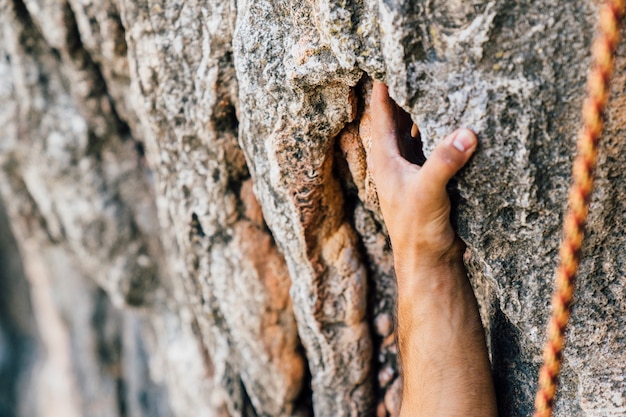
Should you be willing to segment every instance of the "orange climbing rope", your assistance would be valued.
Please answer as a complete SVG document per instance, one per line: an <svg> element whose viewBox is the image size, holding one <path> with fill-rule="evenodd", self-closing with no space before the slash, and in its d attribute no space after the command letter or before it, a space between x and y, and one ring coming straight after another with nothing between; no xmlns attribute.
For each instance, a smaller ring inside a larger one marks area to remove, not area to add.
<svg viewBox="0 0 626 417"><path fill-rule="evenodd" d="M564 332L569 319L574 290L574 281L580 261L580 253L588 211L590 197L594 184L593 170L596 163L598 141L603 129L603 115L609 95L609 82L613 67L613 55L619 41L620 33L620 22L624 12L626 0L608 0L600 9L598 35L592 47L593 66L588 77L587 95L582 112L583 127L579 135L577 145L577 155L574 161L572 173L573 179L569 195L569 205L564 222L564 234L559 253L560 262L556 272L554 293L552 299L552 313L547 329L548 338L545 344L543 355L544 362L539 374L539 385L535 400L535 408L534 417L551 417L557 386L557 381L561 366L564 343Z"/></svg>

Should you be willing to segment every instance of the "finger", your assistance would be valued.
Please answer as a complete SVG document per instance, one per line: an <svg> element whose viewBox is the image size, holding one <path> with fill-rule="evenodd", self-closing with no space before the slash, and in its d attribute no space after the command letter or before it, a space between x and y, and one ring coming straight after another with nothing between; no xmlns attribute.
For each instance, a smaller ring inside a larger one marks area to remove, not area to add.
<svg viewBox="0 0 626 417"><path fill-rule="evenodd" d="M413 151L414 151L415 159L410 161L421 167L426 160L423 150L423 144L421 139L421 135L419 131L418 125L412 122L411 131L411 140Z"/></svg>
<svg viewBox="0 0 626 417"><path fill-rule="evenodd" d="M397 129L395 117L396 105L389 96L386 85L377 81L374 81L371 103L372 121L372 141L370 158L373 172L386 169L400 156L397 140Z"/></svg>
<svg viewBox="0 0 626 417"><path fill-rule="evenodd" d="M445 192L445 187L448 182L467 162L475 150L477 145L477 139L475 135L471 130L465 129L458 129L446 138L438 145L422 167L420 174L422 184L435 192Z"/></svg>

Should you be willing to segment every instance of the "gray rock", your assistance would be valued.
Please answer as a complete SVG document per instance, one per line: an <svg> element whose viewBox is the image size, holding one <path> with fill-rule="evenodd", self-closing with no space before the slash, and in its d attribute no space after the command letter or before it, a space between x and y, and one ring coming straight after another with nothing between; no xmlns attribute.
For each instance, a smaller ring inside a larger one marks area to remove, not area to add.
<svg viewBox="0 0 626 417"><path fill-rule="evenodd" d="M479 136L479 150L454 183L454 221L468 246L466 261L479 301L488 339L502 417L531 414L577 129L597 10L597 2L544 0L532 3L512 1L253 1L0 0L0 189L26 268L22 283L47 271L46 285L32 300L41 345L50 347L55 338L42 330L41 302L53 300L43 318L58 320L68 346L56 345L59 357L72 361L64 382L76 399L65 415L356 416L395 414L399 403L398 361L392 321L396 292L391 252L366 161L371 139L369 101L372 78L387 82L392 96L418 123L426 155L456 126L471 127ZM626 411L624 332L626 307L624 257L623 140L626 60L621 46L601 156L555 416L619 416ZM113 352L108 359L94 354L94 345ZM91 409L106 392L111 399ZM0 350L9 345L1 331ZM12 317L2 328L17 328ZM114 393L120 383L125 394Z"/></svg>

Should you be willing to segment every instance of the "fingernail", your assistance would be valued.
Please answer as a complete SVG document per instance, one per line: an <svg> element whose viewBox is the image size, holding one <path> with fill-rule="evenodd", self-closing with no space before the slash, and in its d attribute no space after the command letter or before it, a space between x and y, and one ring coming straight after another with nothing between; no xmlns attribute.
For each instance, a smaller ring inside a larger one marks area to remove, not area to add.
<svg viewBox="0 0 626 417"><path fill-rule="evenodd" d="M461 152L465 152L473 146L475 142L475 138L474 134L470 131L466 129L460 129L456 134L453 140L452 144L455 148Z"/></svg>

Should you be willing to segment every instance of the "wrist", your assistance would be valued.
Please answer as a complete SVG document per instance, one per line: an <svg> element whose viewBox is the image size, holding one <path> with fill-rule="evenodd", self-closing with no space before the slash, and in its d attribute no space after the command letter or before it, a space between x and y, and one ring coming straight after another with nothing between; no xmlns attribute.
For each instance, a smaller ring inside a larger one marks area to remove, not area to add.
<svg viewBox="0 0 626 417"><path fill-rule="evenodd" d="M463 257L466 247L465 243L456 235L450 242L444 246L435 247L424 245L414 245L410 248L393 246L393 240L392 245L396 274L411 275L432 271L446 271L463 265Z"/></svg>
<svg viewBox="0 0 626 417"><path fill-rule="evenodd" d="M401 303L407 300L412 303L420 300L424 298L432 300L442 300L458 294L461 292L472 291L465 270L464 262L460 259L449 260L449 262L427 267L421 266L414 268L404 268L400 266L396 266L396 275L398 291L398 302Z"/></svg>

